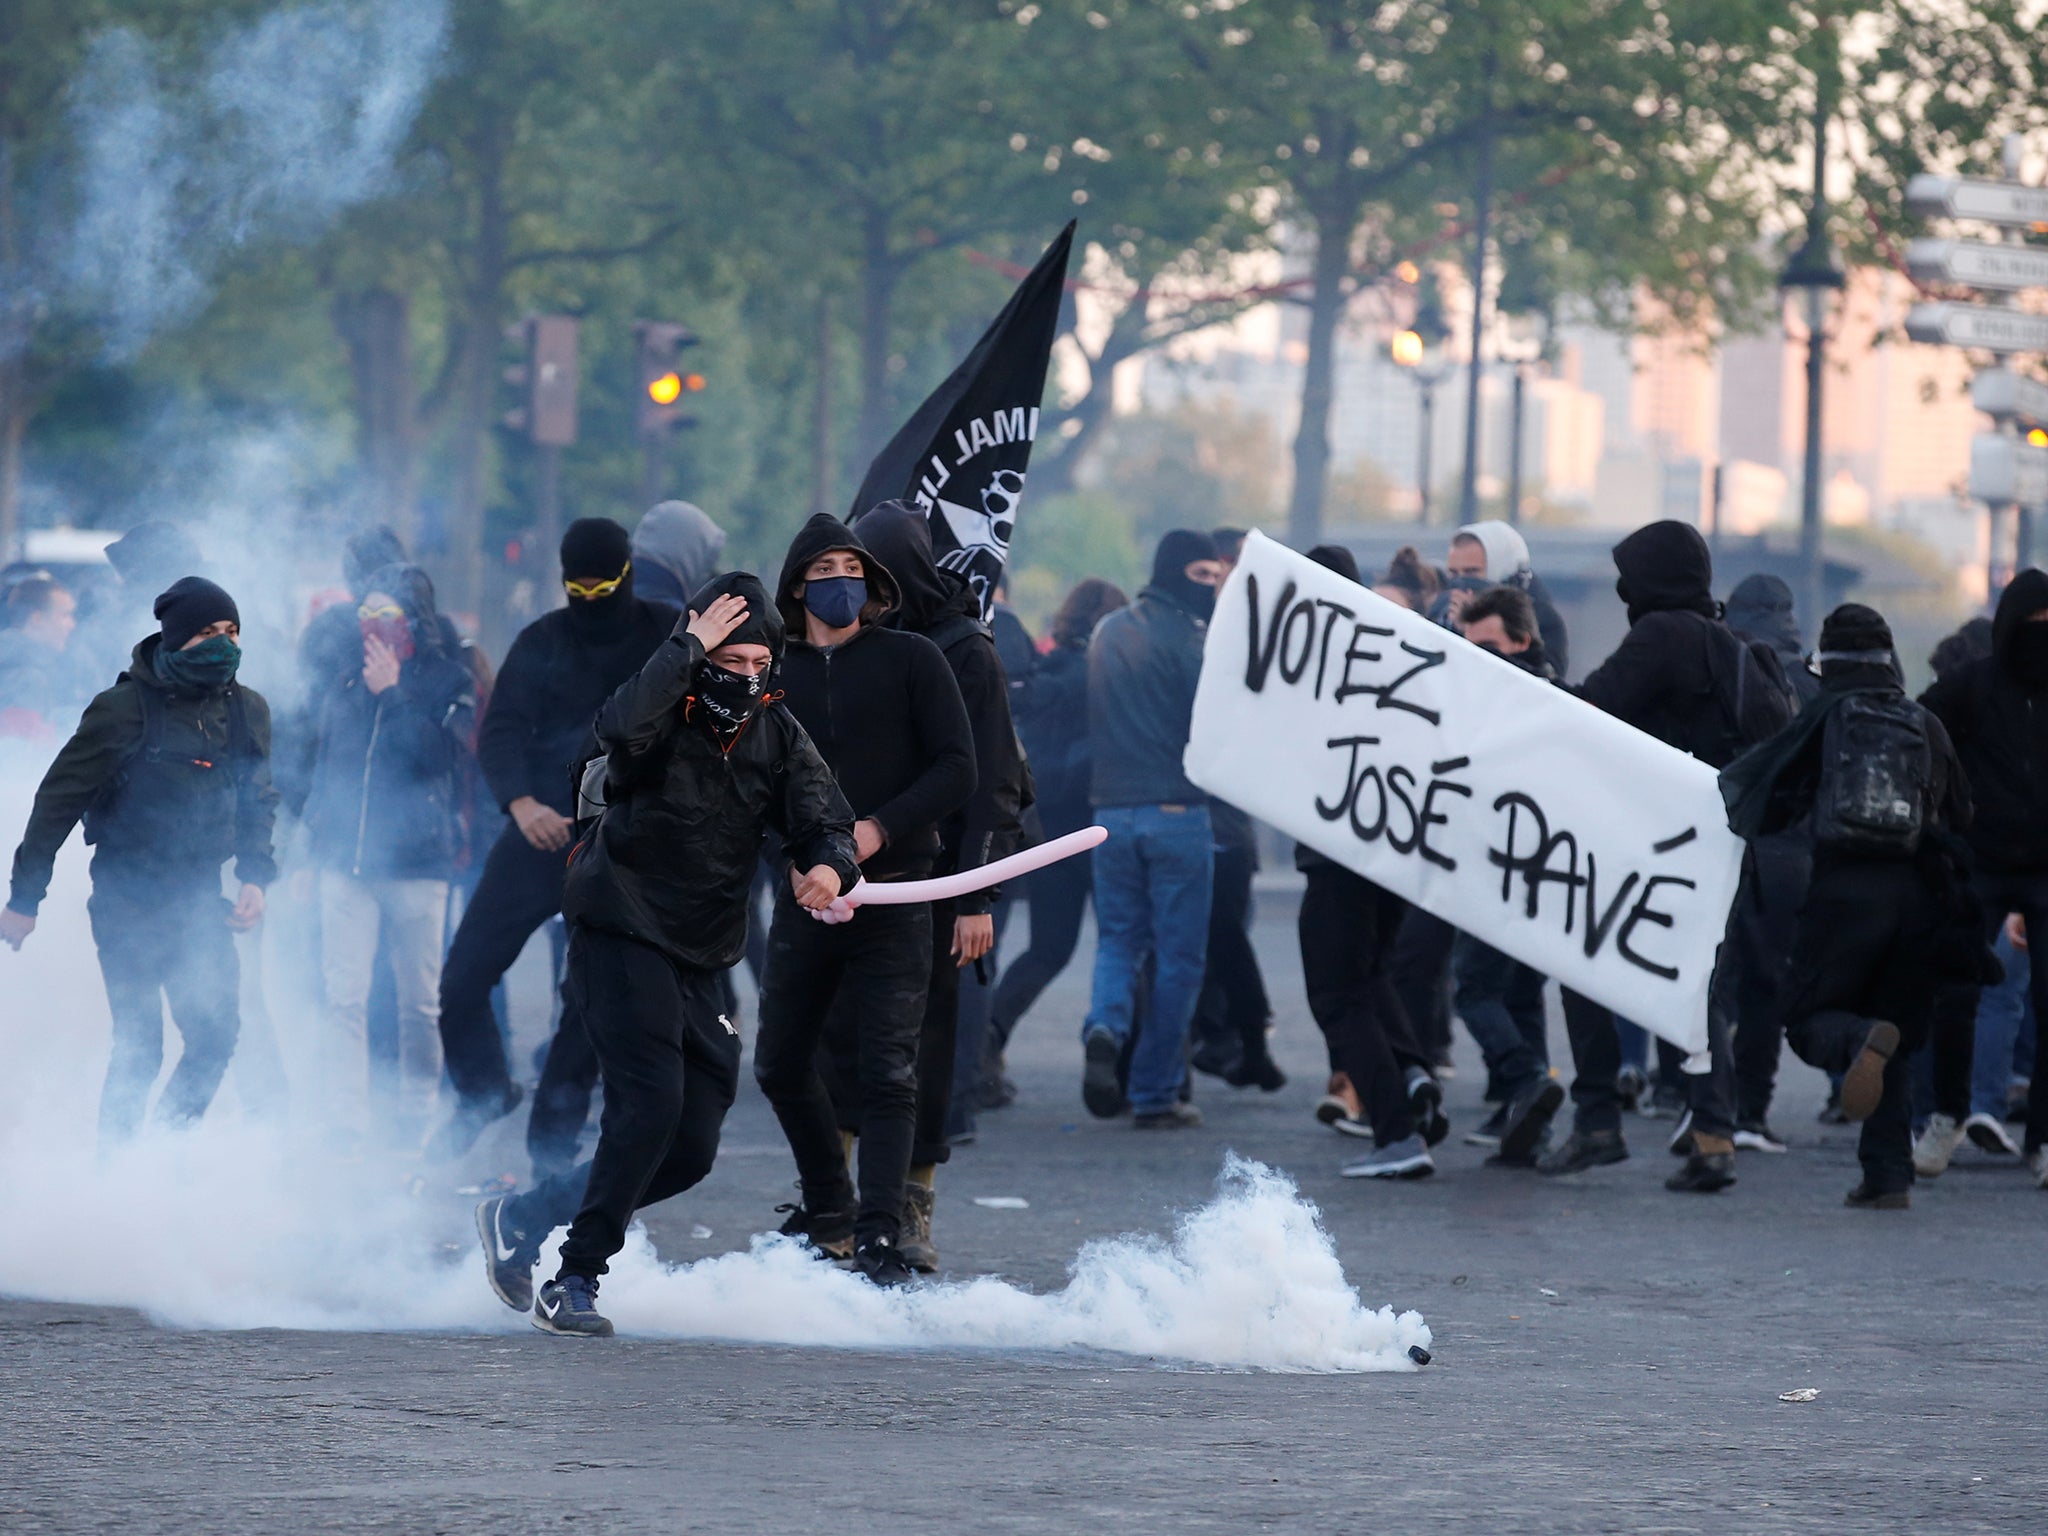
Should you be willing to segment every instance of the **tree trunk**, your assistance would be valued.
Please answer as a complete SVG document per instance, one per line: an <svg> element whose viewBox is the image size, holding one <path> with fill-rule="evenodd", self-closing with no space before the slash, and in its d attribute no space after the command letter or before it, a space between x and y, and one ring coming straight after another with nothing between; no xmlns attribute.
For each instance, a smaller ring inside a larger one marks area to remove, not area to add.
<svg viewBox="0 0 2048 1536"><path fill-rule="evenodd" d="M26 361L30 322L26 306L18 296L18 247L12 146L0 141L0 283L9 291L0 294L0 561L13 560L20 532L19 515L22 448L29 411L27 394Z"/></svg>
<svg viewBox="0 0 2048 1536"><path fill-rule="evenodd" d="M1043 442L1035 450L1031 478L1032 491L1037 497L1070 494L1076 487L1079 468L1102 425L1108 420L1114 405L1113 376L1117 366L1145 349L1146 303L1140 297L1117 316L1098 356L1089 359L1089 390L1063 413L1062 424L1074 423L1072 430L1062 432L1059 452L1042 460Z"/></svg>
<svg viewBox="0 0 2048 1536"><path fill-rule="evenodd" d="M332 309L333 323L347 350L355 396L358 458L368 489L371 517L393 528L412 550L418 540L417 428L408 296L383 286L337 296Z"/></svg>
<svg viewBox="0 0 2048 1536"><path fill-rule="evenodd" d="M882 448L896 427L891 408L889 382L894 296L902 274L902 263L889 249L889 218L879 211L869 211L864 220L859 374L860 394L857 416L857 446L861 456L859 470L864 475L868 460Z"/></svg>
<svg viewBox="0 0 2048 1536"><path fill-rule="evenodd" d="M471 265L463 291L460 366L457 373L450 447L454 487L448 512L446 565L452 610L472 616L480 614L483 597L483 523L488 484L490 434L500 372L501 326L508 237L508 216L503 199L503 163L505 138L497 122L488 122L476 135L477 219Z"/></svg>
<svg viewBox="0 0 2048 1536"><path fill-rule="evenodd" d="M1348 200L1311 210L1318 237L1313 265L1306 361L1302 387L1300 421L1294 445L1294 479L1288 511L1288 536L1295 549L1306 549L1320 541L1330 459L1329 421L1334 399L1334 357L1336 330L1345 305L1343 282L1349 263L1349 243L1357 212L1356 204Z"/></svg>

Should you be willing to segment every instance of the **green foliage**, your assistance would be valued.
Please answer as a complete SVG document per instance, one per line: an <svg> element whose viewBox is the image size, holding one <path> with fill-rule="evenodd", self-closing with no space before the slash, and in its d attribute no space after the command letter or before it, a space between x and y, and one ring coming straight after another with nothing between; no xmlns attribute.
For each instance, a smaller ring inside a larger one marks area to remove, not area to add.
<svg viewBox="0 0 2048 1536"><path fill-rule="evenodd" d="M1109 580L1134 594L1149 569L1149 552L1140 546L1130 512L1113 497L1098 491L1049 496L1032 504L1029 516L1020 522L1018 539L1013 548L1007 583L1010 602L1035 635L1042 635L1062 600L1078 581L1093 576Z"/></svg>

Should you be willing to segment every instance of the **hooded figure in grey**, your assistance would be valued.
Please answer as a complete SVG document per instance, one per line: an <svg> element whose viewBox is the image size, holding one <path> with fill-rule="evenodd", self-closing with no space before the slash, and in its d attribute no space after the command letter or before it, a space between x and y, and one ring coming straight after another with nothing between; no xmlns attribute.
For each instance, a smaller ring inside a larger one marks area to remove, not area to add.
<svg viewBox="0 0 2048 1536"><path fill-rule="evenodd" d="M635 568L637 595L644 600L687 611L689 597L703 586L718 570L727 535L704 511L687 501L671 500L657 504L646 513L631 534L631 550Z"/></svg>

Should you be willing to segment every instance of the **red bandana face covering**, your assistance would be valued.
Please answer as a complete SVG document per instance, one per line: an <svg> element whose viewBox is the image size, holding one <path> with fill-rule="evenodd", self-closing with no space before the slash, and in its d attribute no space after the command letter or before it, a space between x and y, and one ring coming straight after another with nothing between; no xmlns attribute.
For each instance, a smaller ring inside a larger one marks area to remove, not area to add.
<svg viewBox="0 0 2048 1536"><path fill-rule="evenodd" d="M395 618L358 619L361 631L366 641L373 638L379 640L392 650L401 663L414 656L414 641L408 621L402 616Z"/></svg>

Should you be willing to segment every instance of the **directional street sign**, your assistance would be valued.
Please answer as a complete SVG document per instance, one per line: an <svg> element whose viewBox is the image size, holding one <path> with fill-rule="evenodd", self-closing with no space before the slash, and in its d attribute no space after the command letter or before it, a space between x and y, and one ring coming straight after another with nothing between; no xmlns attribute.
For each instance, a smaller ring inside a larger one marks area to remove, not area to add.
<svg viewBox="0 0 2048 1536"><path fill-rule="evenodd" d="M1969 488L1972 497L1994 505L2012 503L2030 507L2048 506L2048 448L2031 447L2010 436L1980 433L1972 442Z"/></svg>
<svg viewBox="0 0 2048 1536"><path fill-rule="evenodd" d="M2048 426L2048 385L2003 369L1988 369L1979 372L1971 382L1971 400L1976 409L1997 419L2013 419L2029 426Z"/></svg>
<svg viewBox="0 0 2048 1536"><path fill-rule="evenodd" d="M2048 316L1947 302L1916 304L1908 313L1905 327L1910 338L1917 342L1982 348L2001 353L2027 353L2048 351Z"/></svg>
<svg viewBox="0 0 2048 1536"><path fill-rule="evenodd" d="M1940 239L1917 239L1908 244L1907 265L1916 280L1959 284L1986 290L2015 291L2038 286L2048 287L2048 247L2007 245Z"/></svg>
<svg viewBox="0 0 2048 1536"><path fill-rule="evenodd" d="M2013 182L1923 174L1910 179L1905 197L1910 210L1923 216L1963 219L2020 227L2048 225L2048 188L2026 186Z"/></svg>

